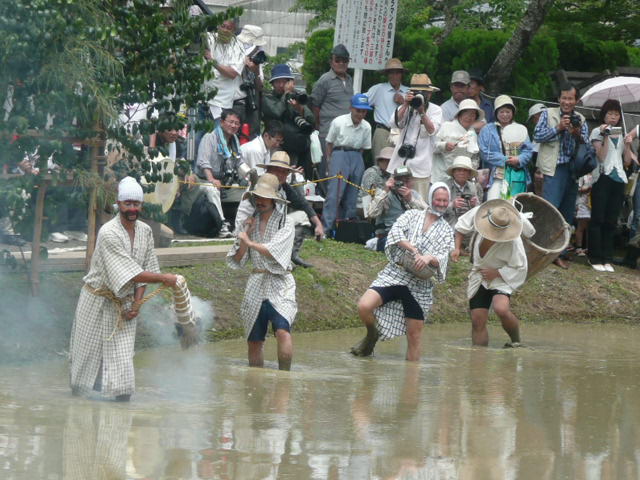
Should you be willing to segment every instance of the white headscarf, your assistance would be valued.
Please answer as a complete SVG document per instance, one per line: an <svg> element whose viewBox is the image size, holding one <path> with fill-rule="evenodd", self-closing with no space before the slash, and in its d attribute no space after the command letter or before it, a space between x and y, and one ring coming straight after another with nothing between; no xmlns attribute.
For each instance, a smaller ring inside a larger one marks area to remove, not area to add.
<svg viewBox="0 0 640 480"><path fill-rule="evenodd" d="M143 202L143 192L142 188L134 178L128 176L124 178L119 182L118 189L118 201L136 201Z"/></svg>
<svg viewBox="0 0 640 480"><path fill-rule="evenodd" d="M437 216L442 216L445 212L439 212L433 208L433 197L435 193L438 189L443 188L447 191L449 198L451 198L450 190L447 184L443 182L436 182L431 185L428 196L428 204L430 208L431 213Z"/></svg>

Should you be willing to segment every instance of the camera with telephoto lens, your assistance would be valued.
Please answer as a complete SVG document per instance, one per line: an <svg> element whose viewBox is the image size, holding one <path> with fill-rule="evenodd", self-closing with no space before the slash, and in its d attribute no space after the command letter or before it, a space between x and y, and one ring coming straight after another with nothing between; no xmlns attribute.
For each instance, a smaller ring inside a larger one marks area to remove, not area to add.
<svg viewBox="0 0 640 480"><path fill-rule="evenodd" d="M253 55L254 56L249 57L250 61L257 65L260 65L264 63L268 60L268 56L267 55L263 50L260 50Z"/></svg>
<svg viewBox="0 0 640 480"><path fill-rule="evenodd" d="M303 116L297 115L293 118L294 122L301 132L301 133L309 135L313 132L315 128L313 124L309 123Z"/></svg>
<svg viewBox="0 0 640 480"><path fill-rule="evenodd" d="M308 102L308 96L305 92L294 90L293 92L289 92L286 96L286 100L293 100L297 102L298 104L302 105L306 105Z"/></svg>
<svg viewBox="0 0 640 480"><path fill-rule="evenodd" d="M415 146L410 144L402 144L398 151L398 155L403 158L409 159L414 158L416 151Z"/></svg>

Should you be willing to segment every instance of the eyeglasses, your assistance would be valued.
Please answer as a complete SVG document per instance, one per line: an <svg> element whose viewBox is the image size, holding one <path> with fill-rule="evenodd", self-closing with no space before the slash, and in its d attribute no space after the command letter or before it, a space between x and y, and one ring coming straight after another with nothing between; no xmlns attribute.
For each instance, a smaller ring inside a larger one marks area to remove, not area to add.
<svg viewBox="0 0 640 480"><path fill-rule="evenodd" d="M347 64L349 63L349 59L348 58L340 57L334 57L333 60L334 63L342 63Z"/></svg>
<svg viewBox="0 0 640 480"><path fill-rule="evenodd" d="M241 122L236 120L224 120L224 122L231 126L240 126L241 124Z"/></svg>

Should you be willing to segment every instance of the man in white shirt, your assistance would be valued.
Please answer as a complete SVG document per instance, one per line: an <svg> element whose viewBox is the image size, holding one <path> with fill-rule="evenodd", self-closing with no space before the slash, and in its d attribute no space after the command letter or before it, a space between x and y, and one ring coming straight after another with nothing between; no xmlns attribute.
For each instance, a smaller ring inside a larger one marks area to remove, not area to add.
<svg viewBox="0 0 640 480"><path fill-rule="evenodd" d="M279 149L284 139L283 132L283 127L281 122L273 121L266 125L261 136L256 137L255 139L245 144L240 147L242 161L251 168L255 168L259 164L268 164L273 153ZM258 173L260 175L264 174L264 169L257 167Z"/></svg>
<svg viewBox="0 0 640 480"><path fill-rule="evenodd" d="M370 107L366 95L360 93L354 95L351 100L350 113L336 117L331 123L326 139L326 150L329 161L329 177L340 174L347 180L353 184L360 185L364 171L363 150L371 148L371 125L364 119ZM347 184L343 179L333 179L328 182L327 196L323 209L323 222L325 231L330 231L333 227L335 220L339 218L356 218L356 207L358 192L354 186Z"/></svg>
<svg viewBox="0 0 640 480"><path fill-rule="evenodd" d="M463 70L453 71L450 84L450 89L452 94L451 98L441 105L444 121L453 121L458 111L460 102L468 97L469 86L471 81L469 73Z"/></svg>
<svg viewBox="0 0 640 480"><path fill-rule="evenodd" d="M222 110L233 108L234 95L241 83L241 74L245 64L245 52L242 46L235 37L235 24L233 20L226 20L220 25L216 34L208 33L208 47L204 56L213 63L213 77L205 82L205 90L217 89L216 95L208 101L213 120L219 120Z"/></svg>
<svg viewBox="0 0 640 480"><path fill-rule="evenodd" d="M433 92L439 91L439 88L435 87L427 74L414 74L411 79L410 90L405 97L404 102L394 113L391 120L393 126L401 130L392 158L386 171L392 172L401 165L406 165L411 169L414 179L414 189L418 191L422 198L428 198L436 135L442 123L442 109L429 101Z"/></svg>
<svg viewBox="0 0 640 480"><path fill-rule="evenodd" d="M383 83L379 83L371 87L367 93L369 103L374 109L374 123L375 129L372 142L372 152L375 159L384 147L392 146L388 141L391 124L390 120L396 108L403 103L405 94L409 91L409 87L402 85L402 75L408 71L403 66L400 60L396 58L391 58L386 64L383 72L387 75L388 81Z"/></svg>

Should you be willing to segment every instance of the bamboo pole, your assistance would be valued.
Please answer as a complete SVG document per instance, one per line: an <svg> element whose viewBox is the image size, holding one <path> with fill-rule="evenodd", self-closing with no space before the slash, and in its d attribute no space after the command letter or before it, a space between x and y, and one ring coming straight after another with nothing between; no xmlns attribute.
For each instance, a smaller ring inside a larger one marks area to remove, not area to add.
<svg viewBox="0 0 640 480"><path fill-rule="evenodd" d="M40 250L42 230L42 224L44 216L44 204L46 193L49 183L49 179L43 179L38 188L36 203L31 258L31 286L32 296L35 297L39 296L40 284Z"/></svg>

